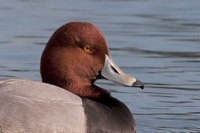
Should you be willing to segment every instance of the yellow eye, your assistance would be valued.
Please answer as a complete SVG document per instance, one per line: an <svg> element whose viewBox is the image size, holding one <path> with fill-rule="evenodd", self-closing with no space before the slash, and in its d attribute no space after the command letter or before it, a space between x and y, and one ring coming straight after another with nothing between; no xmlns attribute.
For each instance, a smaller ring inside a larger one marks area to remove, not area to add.
<svg viewBox="0 0 200 133"><path fill-rule="evenodd" d="M91 52L91 48L88 46L84 46L84 51L89 52Z"/></svg>

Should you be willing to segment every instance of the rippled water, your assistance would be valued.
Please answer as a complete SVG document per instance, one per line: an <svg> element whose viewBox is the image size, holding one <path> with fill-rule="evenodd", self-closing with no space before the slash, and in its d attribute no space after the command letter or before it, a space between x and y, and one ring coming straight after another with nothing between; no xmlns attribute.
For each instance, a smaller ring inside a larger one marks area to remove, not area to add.
<svg viewBox="0 0 200 133"><path fill-rule="evenodd" d="M39 67L39 62L42 51L48 39L56 28L69 21L88 21L100 27L105 35L111 51L112 58L124 71L133 75L145 83L145 89L129 88L118 86L106 81L99 81L97 84L106 88L109 88L113 96L117 97L123 101L131 110L136 120L138 133L195 133L200 132L200 73L200 0L182 0L178 1L170 0L96 0L75 1L71 0L66 1L62 0L34 0L36 1L28 0L0 0L0 78L5 78L16 77L34 80L40 80Z"/></svg>

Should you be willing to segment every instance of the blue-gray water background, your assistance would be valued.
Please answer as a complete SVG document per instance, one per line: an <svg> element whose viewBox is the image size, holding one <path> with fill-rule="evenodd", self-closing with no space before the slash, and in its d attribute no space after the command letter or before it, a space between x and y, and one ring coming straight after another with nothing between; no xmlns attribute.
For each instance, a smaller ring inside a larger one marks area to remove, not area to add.
<svg viewBox="0 0 200 133"><path fill-rule="evenodd" d="M34 80L41 80L39 70L40 57L46 43L53 32L64 23L72 21L87 21L92 23L101 28L105 35L110 48L112 57L116 64L126 72L136 77L145 83L145 89L141 90L137 88L130 88L119 86L107 81L98 81L99 85L110 90L113 96L123 101L130 109L133 114L136 121L138 133L193 133L200 132L200 50L200 0L83 0L4 0L0 0L0 79L17 77Z"/></svg>

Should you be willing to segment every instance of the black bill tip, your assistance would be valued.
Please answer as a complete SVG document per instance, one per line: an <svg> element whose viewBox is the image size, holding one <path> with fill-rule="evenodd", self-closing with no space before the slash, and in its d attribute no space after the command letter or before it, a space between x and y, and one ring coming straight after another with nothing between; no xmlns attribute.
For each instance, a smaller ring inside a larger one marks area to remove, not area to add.
<svg viewBox="0 0 200 133"><path fill-rule="evenodd" d="M140 87L142 90L144 87L144 85L141 81L137 80L132 84L132 87Z"/></svg>

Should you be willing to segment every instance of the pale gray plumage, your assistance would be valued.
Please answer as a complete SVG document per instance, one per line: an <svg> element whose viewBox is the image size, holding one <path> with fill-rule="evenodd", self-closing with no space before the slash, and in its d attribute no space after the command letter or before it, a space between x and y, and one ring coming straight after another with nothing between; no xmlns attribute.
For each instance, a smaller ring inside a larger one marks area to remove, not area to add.
<svg viewBox="0 0 200 133"><path fill-rule="evenodd" d="M81 98L75 95L70 92L58 87L51 85L43 83L33 81L17 79L10 79L8 80L0 80L0 132L9 133L27 132L28 133L36 132L45 133L56 133L60 132L73 133L82 133L86 132L86 120L83 107L82 106L82 102Z"/></svg>

